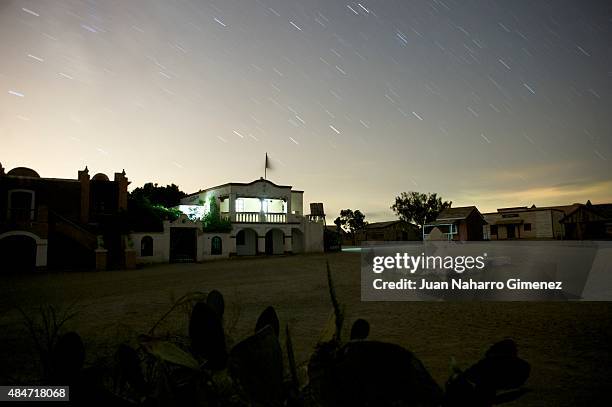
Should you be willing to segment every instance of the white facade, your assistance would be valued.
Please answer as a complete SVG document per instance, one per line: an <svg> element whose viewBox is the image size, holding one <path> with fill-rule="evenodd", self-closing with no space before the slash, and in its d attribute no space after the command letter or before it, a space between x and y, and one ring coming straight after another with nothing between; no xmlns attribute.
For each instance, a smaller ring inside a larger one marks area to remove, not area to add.
<svg viewBox="0 0 612 407"><path fill-rule="evenodd" d="M261 179L251 183L245 184L232 183L198 192L182 199L179 208L184 214L174 221L165 221L163 232L139 233L131 233L130 238L132 247L135 251L137 264L154 263L214 260L236 255L243 256L264 254L273 255L292 253L324 252L324 223L319 217L315 222L303 213L303 191L295 191L289 186L279 186L269 181ZM204 232L200 218L209 211L211 198L217 202L222 217L231 221L231 231L226 233L212 233Z"/></svg>
<svg viewBox="0 0 612 407"><path fill-rule="evenodd" d="M139 232L130 234L130 240L136 253L136 262L140 264L155 263L166 263L172 261L200 261L227 258L234 249L229 233L203 233L201 222L190 220L185 214L174 221L164 221L164 232ZM180 229L188 238L183 245L191 252L183 253L173 246L176 240L173 236ZM213 243L217 243L217 251L214 250Z"/></svg>
<svg viewBox="0 0 612 407"><path fill-rule="evenodd" d="M229 245L230 255L245 255L320 252L324 251L323 235L324 225L321 221L311 222L309 217L304 215L303 204L303 191L293 190L291 186L281 186L260 178L250 183L230 183L207 189L181 199L181 205L193 212L193 206L204 206L206 211L211 199L216 200L221 212L222 217L231 221L232 225Z"/></svg>

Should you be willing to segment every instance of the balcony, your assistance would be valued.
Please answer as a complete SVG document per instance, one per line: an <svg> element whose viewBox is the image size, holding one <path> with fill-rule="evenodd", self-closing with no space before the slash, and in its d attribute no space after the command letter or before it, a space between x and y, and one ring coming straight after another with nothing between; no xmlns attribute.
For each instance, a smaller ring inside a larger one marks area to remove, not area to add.
<svg viewBox="0 0 612 407"><path fill-rule="evenodd" d="M287 223L287 215L284 213L272 213L250 212L236 212L233 220L229 212L225 212L221 214L222 218L226 219L230 219L236 223Z"/></svg>

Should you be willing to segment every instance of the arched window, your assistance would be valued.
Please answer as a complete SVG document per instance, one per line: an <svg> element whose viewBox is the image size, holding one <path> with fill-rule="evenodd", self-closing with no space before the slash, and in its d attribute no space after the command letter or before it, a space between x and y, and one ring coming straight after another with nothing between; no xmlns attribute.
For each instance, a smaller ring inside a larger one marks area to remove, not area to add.
<svg viewBox="0 0 612 407"><path fill-rule="evenodd" d="M153 240L151 236L144 236L141 240L141 257L150 256L154 255L153 254Z"/></svg>
<svg viewBox="0 0 612 407"><path fill-rule="evenodd" d="M222 239L218 236L214 236L211 241L211 254L214 255L221 255L222 253Z"/></svg>

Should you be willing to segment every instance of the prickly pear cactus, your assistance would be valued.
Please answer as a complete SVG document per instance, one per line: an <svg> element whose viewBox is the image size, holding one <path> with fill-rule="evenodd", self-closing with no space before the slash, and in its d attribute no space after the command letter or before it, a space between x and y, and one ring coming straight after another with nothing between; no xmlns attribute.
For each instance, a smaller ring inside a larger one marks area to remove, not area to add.
<svg viewBox="0 0 612 407"><path fill-rule="evenodd" d="M208 304L204 302L198 302L193 308L189 325L189 335L191 339L191 346L194 354L207 360L206 368L217 370L225 368L227 360L227 353L225 340L225 336L221 320L217 312Z"/></svg>
<svg viewBox="0 0 612 407"><path fill-rule="evenodd" d="M262 313L259 317L256 323L255 332L256 332L262 329L266 326L269 325L272 329L277 338L278 338L280 331L280 322L274 307L268 306Z"/></svg>
<svg viewBox="0 0 612 407"><path fill-rule="evenodd" d="M68 332L59 338L52 352L52 369L53 379L61 383L73 383L79 376L85 360L85 348L81 337L75 332Z"/></svg>
<svg viewBox="0 0 612 407"><path fill-rule="evenodd" d="M220 319L223 320L223 317L225 308L225 304L223 295L217 290L212 290L207 297L206 302L217 314Z"/></svg>
<svg viewBox="0 0 612 407"><path fill-rule="evenodd" d="M229 361L229 367L231 375L240 386L249 400L268 405L280 405L283 397L283 366L281 346L275 333L270 325L266 325L255 334L239 343L231 351Z"/></svg>

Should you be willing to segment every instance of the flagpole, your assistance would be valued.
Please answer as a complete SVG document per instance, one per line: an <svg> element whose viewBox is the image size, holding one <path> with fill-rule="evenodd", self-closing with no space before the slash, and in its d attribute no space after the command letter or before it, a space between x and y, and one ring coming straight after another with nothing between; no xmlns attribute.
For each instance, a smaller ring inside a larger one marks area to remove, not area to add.
<svg viewBox="0 0 612 407"><path fill-rule="evenodd" d="M267 168L268 164L267 160L268 162L267 151L265 157L264 174L264 180L267 180Z"/></svg>

